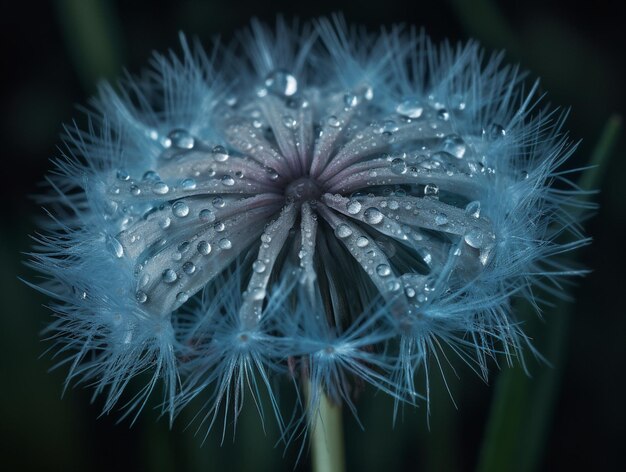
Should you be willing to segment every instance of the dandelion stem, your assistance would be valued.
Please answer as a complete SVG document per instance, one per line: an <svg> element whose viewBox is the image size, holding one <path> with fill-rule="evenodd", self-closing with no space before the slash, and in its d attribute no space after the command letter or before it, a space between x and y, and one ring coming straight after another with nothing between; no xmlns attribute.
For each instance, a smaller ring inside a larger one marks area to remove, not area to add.
<svg viewBox="0 0 626 472"><path fill-rule="evenodd" d="M312 471L317 472L345 472L345 458L342 417L342 410L341 406L333 403L321 389L308 381L305 389L308 402L313 397L318 397L319 404L311 414L316 415L311 420ZM318 392L313 392L312 389L320 389Z"/></svg>

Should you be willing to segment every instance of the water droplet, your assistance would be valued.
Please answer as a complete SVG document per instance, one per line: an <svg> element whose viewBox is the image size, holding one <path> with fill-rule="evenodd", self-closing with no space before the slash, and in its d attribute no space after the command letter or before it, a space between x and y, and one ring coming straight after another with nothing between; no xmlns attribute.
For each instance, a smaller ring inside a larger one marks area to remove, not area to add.
<svg viewBox="0 0 626 472"><path fill-rule="evenodd" d="M354 215L358 214L360 211L362 207L361 203L357 200L349 200L347 204L347 210L349 214Z"/></svg>
<svg viewBox="0 0 626 472"><path fill-rule="evenodd" d="M215 223L213 227L216 232L221 232L225 230L225 225L223 222L219 221Z"/></svg>
<svg viewBox="0 0 626 472"><path fill-rule="evenodd" d="M221 179L222 184L226 186L232 186L235 184L235 180L229 175L223 175Z"/></svg>
<svg viewBox="0 0 626 472"><path fill-rule="evenodd" d="M120 258L124 256L124 250L122 245L117 238L109 235L106 239L106 245L108 249L115 257Z"/></svg>
<svg viewBox="0 0 626 472"><path fill-rule="evenodd" d="M444 152L447 152L457 158L462 158L465 154L467 148L465 143L461 137L457 135L450 135L445 138L443 145Z"/></svg>
<svg viewBox="0 0 626 472"><path fill-rule="evenodd" d="M356 241L356 245L360 248L364 248L365 247L369 244L369 240L367 237L363 236L359 236Z"/></svg>
<svg viewBox="0 0 626 472"><path fill-rule="evenodd" d="M424 195L430 197L437 197L439 192L439 189L437 185L430 183L431 184L426 184L424 188Z"/></svg>
<svg viewBox="0 0 626 472"><path fill-rule="evenodd" d="M475 218L479 218L480 216L481 205L479 201L473 201L468 204L465 209L466 214Z"/></svg>
<svg viewBox="0 0 626 472"><path fill-rule="evenodd" d="M225 238L223 238L219 240L218 244L221 249L226 250L232 248L232 243L229 239Z"/></svg>
<svg viewBox="0 0 626 472"><path fill-rule="evenodd" d="M140 195L141 191L141 189L136 185L131 185L129 189L131 194L134 196L136 196Z"/></svg>
<svg viewBox="0 0 626 472"><path fill-rule="evenodd" d="M177 249L181 254L185 252L189 249L189 242L187 241L183 241L182 243L178 245Z"/></svg>
<svg viewBox="0 0 626 472"><path fill-rule="evenodd" d="M189 298L189 294L188 296L187 292L179 292L176 296L176 301L179 303L185 303Z"/></svg>
<svg viewBox="0 0 626 472"><path fill-rule="evenodd" d="M401 175L406 173L407 169L406 163L404 159L400 158L396 158L392 160L390 168L391 172L397 175Z"/></svg>
<svg viewBox="0 0 626 472"><path fill-rule="evenodd" d="M371 208L366 209L364 213L364 218L366 223L371 224L373 225L378 224L383 220L384 215L378 209L374 207L369 207Z"/></svg>
<svg viewBox="0 0 626 472"><path fill-rule="evenodd" d="M189 261L188 261L184 263L182 267L184 272L188 275L192 275L196 270L196 267L193 262Z"/></svg>
<svg viewBox="0 0 626 472"><path fill-rule="evenodd" d="M195 180L191 178L187 178L182 181L181 185L182 189L187 191L196 189L197 185Z"/></svg>
<svg viewBox="0 0 626 472"><path fill-rule="evenodd" d="M183 201L178 201L174 203L172 207L172 211L174 215L180 218L185 217L189 214L189 206Z"/></svg>
<svg viewBox="0 0 626 472"><path fill-rule="evenodd" d="M391 273L391 269L389 265L385 264L380 264L376 267L376 271L379 276L384 277L389 276Z"/></svg>
<svg viewBox="0 0 626 472"><path fill-rule="evenodd" d="M168 185L161 181L159 181L154 184L152 188L153 192L158 195L164 195L168 193L169 189Z"/></svg>
<svg viewBox="0 0 626 472"><path fill-rule="evenodd" d="M357 95L350 93L346 93L344 96L344 103L346 107L346 108L350 108L354 107L359 104L358 103L358 99Z"/></svg>
<svg viewBox="0 0 626 472"><path fill-rule="evenodd" d="M225 205L225 201L222 197L216 196L218 197L213 198L212 203L215 208L223 208Z"/></svg>
<svg viewBox="0 0 626 472"><path fill-rule="evenodd" d="M264 299L266 295L266 290L262 288L258 287L253 289L248 293L248 295L249 299L253 301L259 301Z"/></svg>
<svg viewBox="0 0 626 472"><path fill-rule="evenodd" d="M166 269L162 274L162 278L163 282L170 284L175 282L178 278L176 273L173 269L169 268L171 269Z"/></svg>
<svg viewBox="0 0 626 472"><path fill-rule="evenodd" d="M346 238L350 236L353 232L351 228L346 224L343 223L338 225L335 229L335 235L340 238Z"/></svg>
<svg viewBox="0 0 626 472"><path fill-rule="evenodd" d="M297 127L297 123L296 119L289 115L284 115L282 120L285 127L289 129L293 129Z"/></svg>
<svg viewBox="0 0 626 472"><path fill-rule="evenodd" d="M261 236L261 241L266 244L270 243L272 239L270 235L266 233L263 233Z"/></svg>
<svg viewBox="0 0 626 472"><path fill-rule="evenodd" d="M228 160L229 159L229 155L227 150L222 146L218 145L212 148L212 154L215 160L219 162L224 162Z"/></svg>
<svg viewBox="0 0 626 472"><path fill-rule="evenodd" d="M440 109L437 113L437 118L440 120L444 121L448 121L450 116L448 111L445 109Z"/></svg>
<svg viewBox="0 0 626 472"><path fill-rule="evenodd" d="M176 148L183 149L191 149L194 147L195 141L193 137L188 131L181 129L177 129L172 131L168 134L168 138L171 140L171 145Z"/></svg>
<svg viewBox="0 0 626 472"><path fill-rule="evenodd" d="M401 287L401 285L399 281L397 280L391 280L386 283L387 290L394 292L398 291Z"/></svg>
<svg viewBox="0 0 626 472"><path fill-rule="evenodd" d="M416 295L416 291L411 287L405 287L405 293L407 297L412 298Z"/></svg>
<svg viewBox="0 0 626 472"><path fill-rule="evenodd" d="M149 274L148 273L144 273L140 278L138 282L138 286L142 288L148 285L149 282L151 278Z"/></svg>
<svg viewBox="0 0 626 472"><path fill-rule="evenodd" d="M506 131L503 126L500 125L500 124L494 123L488 128L488 130L484 132L490 140L496 140L501 138L505 136L506 135Z"/></svg>
<svg viewBox="0 0 626 472"><path fill-rule="evenodd" d="M125 170L121 169L117 171L117 178L122 181L128 181L130 178L130 176Z"/></svg>
<svg viewBox="0 0 626 472"><path fill-rule="evenodd" d="M402 116L413 119L419 118L423 112L423 107L419 100L412 98L407 98L400 103L396 108L396 112Z"/></svg>
<svg viewBox="0 0 626 472"><path fill-rule="evenodd" d="M167 229L171 224L171 219L167 216L160 220L159 225L162 229Z"/></svg>
<svg viewBox="0 0 626 472"><path fill-rule="evenodd" d="M146 302L148 298L147 294L143 291L142 290L138 290L135 294L135 297L138 302L143 304L144 303Z"/></svg>
<svg viewBox="0 0 626 472"><path fill-rule="evenodd" d="M199 219L204 222L211 222L215 221L216 217L215 213L212 211L208 209L204 209L200 211L199 215Z"/></svg>
<svg viewBox="0 0 626 472"><path fill-rule="evenodd" d="M340 121L335 115L331 115L327 120L328 125L335 128L336 128L342 125Z"/></svg>
<svg viewBox="0 0 626 472"><path fill-rule="evenodd" d="M276 180L280 177L279 176L278 172L274 169L270 167L266 167L266 172L270 180Z"/></svg>
<svg viewBox="0 0 626 472"><path fill-rule="evenodd" d="M202 255L208 255L211 251L211 245L206 241L203 240L198 243L197 248L198 252Z"/></svg>
<svg viewBox="0 0 626 472"><path fill-rule="evenodd" d="M466 233L464 237L464 241L470 246L474 248L480 249L484 245L485 241L484 233L477 229L473 229Z"/></svg>
<svg viewBox="0 0 626 472"><path fill-rule="evenodd" d="M266 88L271 92L277 95L284 96L292 96L297 92L298 84L296 78L288 72L284 70L276 70L268 74L264 82Z"/></svg>
<svg viewBox="0 0 626 472"><path fill-rule="evenodd" d="M435 224L438 225L444 225L448 222L448 218L446 214L444 213L438 213L435 217Z"/></svg>
<svg viewBox="0 0 626 472"><path fill-rule="evenodd" d="M253 263L252 267L255 273L263 273L266 269L266 265L263 261L259 260L257 260Z"/></svg>

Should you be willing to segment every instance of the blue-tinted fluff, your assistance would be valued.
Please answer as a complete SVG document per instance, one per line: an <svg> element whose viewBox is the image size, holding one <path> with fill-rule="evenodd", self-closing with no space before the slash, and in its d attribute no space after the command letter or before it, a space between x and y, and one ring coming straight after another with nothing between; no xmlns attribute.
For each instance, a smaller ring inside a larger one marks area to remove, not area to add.
<svg viewBox="0 0 626 472"><path fill-rule="evenodd" d="M323 393L357 413L353 393L366 383L402 402L417 403L429 395L419 387L418 373L440 368L445 348L486 378L489 359L503 353L510 362L531 346L510 306L512 297L533 298L533 286L558 292L561 276L578 274L558 260L560 255L586 242L572 213L578 192L561 169L574 149L563 131L564 115L543 106L535 85L524 93L524 74L503 63L502 55L486 56L476 43L435 45L422 33L398 27L370 36L336 18L298 26L279 21L273 29L255 22L230 46L215 45L209 52L181 37L182 54L154 55L151 69L139 78L127 77L117 86L104 85L88 109L85 127L68 125L64 137L65 148L49 178L50 192L40 198L50 215L37 239L30 264L46 278L35 286L53 299L54 319L47 330L60 364L69 368L68 383L88 383L105 396L105 412L112 409L133 377L141 374L148 382L142 390L123 395L122 405L136 415L154 390L163 391L163 410L171 419L193 399L201 399L200 424L212 426L223 411L237 418L247 392L265 417L258 395L266 390L280 428L308 423L279 402L274 390L278 376L297 388L298 407L313 419ZM558 243L563 232L572 234L571 243Z"/></svg>

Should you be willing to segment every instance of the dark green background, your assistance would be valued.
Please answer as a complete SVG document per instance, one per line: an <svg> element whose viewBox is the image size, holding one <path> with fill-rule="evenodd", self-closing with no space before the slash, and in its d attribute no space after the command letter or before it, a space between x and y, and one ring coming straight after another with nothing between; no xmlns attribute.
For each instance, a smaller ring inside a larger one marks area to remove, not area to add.
<svg viewBox="0 0 626 472"><path fill-rule="evenodd" d="M8 470L291 470L298 447L274 448L275 430L263 436L253 411L245 411L235 444L229 435L223 447L218 447L220 436L212 433L202 448L182 417L171 431L148 409L131 429L127 421L117 426L115 415L98 418L102 403L90 404L90 389L76 388L60 398L64 371L46 372L53 362L48 354L38 359L47 346L38 338L49 317L44 298L18 281L17 276L34 277L21 263L41 211L28 196L40 191L38 185L50 166L48 159L55 155L61 124L78 115L74 104L86 103L100 77L116 78L123 66L134 74L146 66L152 50L176 49L178 31L197 36L206 44L217 34L228 40L254 16L272 22L278 12L306 19L342 10L350 23L361 23L374 32L380 26L400 22L423 26L435 40L478 38L489 51L507 49L509 62L518 62L541 81L553 105L573 108L568 124L573 139L583 141L570 166L585 165L609 117L625 111L624 24L617 2L583 2L579 7L565 1L488 2L435 1L287 2L236 1L171 3L80 0L46 2L5 2L0 20L2 39L2 140L0 274L0 466L9 465ZM566 316L564 344L552 370L532 360L528 365L534 377L548 376L555 381L553 410L543 411L533 438L546 436L538 456L538 470L624 470L624 391L626 323L625 319L624 234L626 227L626 157L623 137L619 137L597 199L601 208L586 226L595 243L578 254L583 264L594 271L573 289L576 301L568 312L553 315ZM450 369L448 373L458 412L435 374L429 433L424 408L406 410L400 423L392 427L390 401L366 392L358 402L365 432L346 414L347 449L349 470L475 470L499 371L494 368L489 387L463 368L456 379ZM542 332L555 322L547 308L544 321L534 328L541 349ZM523 458L528 439L522 432L514 443ZM306 455L297 469L309 470Z"/></svg>

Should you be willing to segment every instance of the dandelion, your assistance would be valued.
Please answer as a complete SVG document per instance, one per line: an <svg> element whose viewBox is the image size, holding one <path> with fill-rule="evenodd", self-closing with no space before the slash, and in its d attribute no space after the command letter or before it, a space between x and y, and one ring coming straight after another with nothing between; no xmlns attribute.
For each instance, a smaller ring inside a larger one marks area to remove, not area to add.
<svg viewBox="0 0 626 472"><path fill-rule="evenodd" d="M556 256L585 243L568 211L576 191L551 186L556 181L568 184L567 175L558 169L574 150L562 129L564 116L540 105L536 84L524 93L524 73L504 64L501 53L487 58L476 44L435 46L423 33L397 28L374 36L350 28L337 18L299 27L278 21L274 31L256 22L230 47L215 46L210 54L181 36L182 54L154 55L150 73L124 79L117 89L105 84L87 112L87 128L65 127L65 148L49 181L54 195L41 198L51 215L30 262L46 279L37 288L55 300L51 307L57 317L47 330L58 346L59 363L69 366L68 383L88 383L105 396L105 412L112 410L133 376L149 373L147 385L125 401L126 412L136 414L159 384L163 385L163 410L171 419L195 397L205 404L199 420L210 430L222 409L238 417L245 395L251 395L264 417L258 395L265 389L280 428L292 427L274 391L274 377L290 379L298 390L306 384L309 394L297 397L311 425L322 402L346 405L355 415L354 390L365 383L392 396L398 404L419 402L429 391L419 391L419 373L442 365L444 348L486 377L489 359L502 354L511 362L530 344L511 308L512 296L532 297L532 286L558 291L558 276L577 273L562 265ZM555 239L565 231L577 235L574 243L560 245Z"/></svg>

